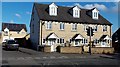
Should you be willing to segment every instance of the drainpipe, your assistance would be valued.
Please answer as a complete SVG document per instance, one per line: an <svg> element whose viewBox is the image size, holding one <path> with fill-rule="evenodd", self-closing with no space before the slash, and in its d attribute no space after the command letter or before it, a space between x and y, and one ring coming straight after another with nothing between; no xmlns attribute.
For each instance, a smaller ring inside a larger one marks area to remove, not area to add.
<svg viewBox="0 0 120 67"><path fill-rule="evenodd" d="M37 45L37 50L39 50L39 46L42 45L42 20L38 21L40 22L40 31L39 29L40 34L39 32L40 36L39 35L40 39L39 37L40 41L39 39L40 42L38 46Z"/></svg>
<svg viewBox="0 0 120 67"><path fill-rule="evenodd" d="M111 30L112 27L110 25L110 38L112 39L112 28ZM110 42L110 47L112 47L112 40Z"/></svg>

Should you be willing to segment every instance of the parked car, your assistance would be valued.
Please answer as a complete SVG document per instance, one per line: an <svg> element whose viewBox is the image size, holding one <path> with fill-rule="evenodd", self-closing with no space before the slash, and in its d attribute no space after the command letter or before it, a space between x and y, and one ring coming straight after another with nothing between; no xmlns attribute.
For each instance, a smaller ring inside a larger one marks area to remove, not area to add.
<svg viewBox="0 0 120 67"><path fill-rule="evenodd" d="M6 50L11 49L19 50L19 43L18 45L17 41L13 40L7 40L5 44L5 48Z"/></svg>
<svg viewBox="0 0 120 67"><path fill-rule="evenodd" d="M2 47L5 47L5 44L7 40L6 38L2 43Z"/></svg>

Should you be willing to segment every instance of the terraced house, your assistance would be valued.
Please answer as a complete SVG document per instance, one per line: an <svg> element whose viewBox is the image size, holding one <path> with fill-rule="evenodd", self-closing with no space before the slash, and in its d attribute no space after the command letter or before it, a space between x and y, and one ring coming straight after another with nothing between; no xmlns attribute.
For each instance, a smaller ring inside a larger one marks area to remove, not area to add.
<svg viewBox="0 0 120 67"><path fill-rule="evenodd" d="M30 27L30 38L33 45L33 48L37 49L38 46L43 46L48 45L46 46L51 46L51 52L52 52L56 51L56 47L59 45L61 46L65 46L66 43L69 43L71 47L72 46L83 46L83 45L87 46L89 43L89 36L87 34L87 29L88 27L92 27L93 30L94 28L94 35L92 37L93 45L96 47L111 47L111 32L112 24L102 16L100 14L99 10L97 8L89 9L84 9L77 6L71 7L59 6L54 3L48 4L41 4L35 3L33 7L31 18Z"/></svg>

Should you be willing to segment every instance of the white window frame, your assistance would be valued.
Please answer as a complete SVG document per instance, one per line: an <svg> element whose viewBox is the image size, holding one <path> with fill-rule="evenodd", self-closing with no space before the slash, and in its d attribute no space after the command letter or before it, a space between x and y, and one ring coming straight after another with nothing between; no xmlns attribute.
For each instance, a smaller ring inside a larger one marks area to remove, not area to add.
<svg viewBox="0 0 120 67"><path fill-rule="evenodd" d="M98 30L98 26L96 24L94 27L94 32L97 32Z"/></svg>
<svg viewBox="0 0 120 67"><path fill-rule="evenodd" d="M88 40L86 39L82 39L82 44L88 44Z"/></svg>
<svg viewBox="0 0 120 67"><path fill-rule="evenodd" d="M57 16L57 9L58 7L53 3L49 5L49 15L53 16Z"/></svg>
<svg viewBox="0 0 120 67"><path fill-rule="evenodd" d="M77 6L73 8L73 17L75 18L79 18L80 16L80 10L78 6Z"/></svg>
<svg viewBox="0 0 120 67"><path fill-rule="evenodd" d="M77 24L75 23L73 24L72 25L72 31L77 31Z"/></svg>
<svg viewBox="0 0 120 67"><path fill-rule="evenodd" d="M59 41L60 39L59 43L62 44L64 43L64 38L60 38Z"/></svg>
<svg viewBox="0 0 120 67"><path fill-rule="evenodd" d="M50 21L46 23L46 29L52 29L52 21L51 23Z"/></svg>
<svg viewBox="0 0 120 67"><path fill-rule="evenodd" d="M84 25L84 31L87 31L88 25Z"/></svg>
<svg viewBox="0 0 120 67"><path fill-rule="evenodd" d="M60 30L64 30L65 28L65 24L61 22L60 25Z"/></svg>
<svg viewBox="0 0 120 67"><path fill-rule="evenodd" d="M98 19L98 13L99 11L95 8L92 12L92 18L94 19Z"/></svg>
<svg viewBox="0 0 120 67"><path fill-rule="evenodd" d="M98 43L98 39L94 39L94 45L97 45Z"/></svg>
<svg viewBox="0 0 120 67"><path fill-rule="evenodd" d="M102 31L105 32L107 31L107 25L103 25L103 27Z"/></svg>

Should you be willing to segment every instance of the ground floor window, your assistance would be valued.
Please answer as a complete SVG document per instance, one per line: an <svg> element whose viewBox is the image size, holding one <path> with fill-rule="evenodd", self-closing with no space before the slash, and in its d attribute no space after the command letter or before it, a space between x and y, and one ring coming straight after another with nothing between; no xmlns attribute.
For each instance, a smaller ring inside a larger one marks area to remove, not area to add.
<svg viewBox="0 0 120 67"><path fill-rule="evenodd" d="M62 38L60 38L60 43L64 43L64 39Z"/></svg>
<svg viewBox="0 0 120 67"><path fill-rule="evenodd" d="M99 42L98 38L97 40L96 38L94 41L94 44L98 44Z"/></svg>

